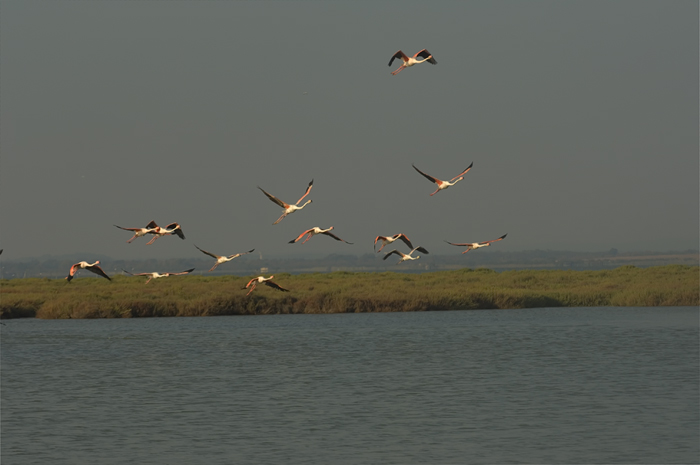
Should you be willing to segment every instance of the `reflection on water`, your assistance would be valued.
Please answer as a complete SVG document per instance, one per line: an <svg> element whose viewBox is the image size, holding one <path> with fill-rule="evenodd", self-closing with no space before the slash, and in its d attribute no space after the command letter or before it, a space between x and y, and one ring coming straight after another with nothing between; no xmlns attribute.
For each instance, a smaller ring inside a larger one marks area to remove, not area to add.
<svg viewBox="0 0 700 465"><path fill-rule="evenodd" d="M117 320L10 320L2 327L2 464L325 463L698 463L699 411L698 308L659 308L546 309L377 314L252 316Z"/></svg>

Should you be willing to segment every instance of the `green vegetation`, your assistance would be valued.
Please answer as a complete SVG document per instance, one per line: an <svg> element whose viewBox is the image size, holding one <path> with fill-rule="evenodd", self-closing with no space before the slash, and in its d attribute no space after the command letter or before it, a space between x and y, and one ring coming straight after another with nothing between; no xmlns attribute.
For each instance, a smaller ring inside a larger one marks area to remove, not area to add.
<svg viewBox="0 0 700 465"><path fill-rule="evenodd" d="M276 274L274 281L292 292L282 293L261 284L248 297L243 287L251 277L223 276L189 276L158 279L145 286L142 278L114 276L112 282L99 278L80 276L69 285L63 279L31 278L0 281L0 318L36 317L41 318L104 318L262 314L376 312L549 307L606 306L700 306L700 268L696 266L670 265L640 269L627 265L613 270L593 271L534 270L496 272L487 269L444 271L417 274L336 272L324 274L316 273L298 275Z"/></svg>

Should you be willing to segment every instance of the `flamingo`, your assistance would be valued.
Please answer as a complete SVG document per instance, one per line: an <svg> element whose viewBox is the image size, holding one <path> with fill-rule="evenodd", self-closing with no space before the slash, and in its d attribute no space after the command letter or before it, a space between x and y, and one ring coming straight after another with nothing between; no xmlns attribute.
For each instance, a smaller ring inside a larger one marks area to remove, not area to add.
<svg viewBox="0 0 700 465"><path fill-rule="evenodd" d="M78 262L70 267L69 275L65 279L69 282L72 280L76 272L80 269L86 269L107 279L111 281L111 279L102 269L99 265L100 261L99 260L91 264L85 261Z"/></svg>
<svg viewBox="0 0 700 465"><path fill-rule="evenodd" d="M315 235L319 234L323 234L329 236L338 241L342 241L351 244L353 244L340 238L329 232L335 228L332 226L327 229L323 229L316 227L309 229L303 232L296 238L288 242L290 243L294 243L299 241L303 236L308 234L308 236L302 243L302 244L306 242Z"/></svg>
<svg viewBox="0 0 700 465"><path fill-rule="evenodd" d="M381 240L382 244L380 249L375 251L378 253L388 244L390 244L398 240L402 241L411 249L413 248L412 244L407 236L403 234L398 234L391 236L379 236L375 237L374 246L376 250L376 243Z"/></svg>
<svg viewBox="0 0 700 465"><path fill-rule="evenodd" d="M246 286L242 289L247 289L252 283L252 287L250 290L246 295L246 296L250 294L256 288L257 284L264 284L275 289L279 290L283 292L289 292L289 290L283 288L277 284L270 280L274 279L274 274L268 278L266 278L263 276L259 276L250 280Z"/></svg>
<svg viewBox="0 0 700 465"><path fill-rule="evenodd" d="M430 253L424 248L419 246L419 247L414 248L407 254L402 253L395 249L388 253L384 255L383 261L393 254L401 255L401 258L397 264L401 263L408 260L416 260L420 258L420 255L413 257L412 254L416 250L422 253L426 254Z"/></svg>
<svg viewBox="0 0 700 465"><path fill-rule="evenodd" d="M113 226L121 229L131 231L135 234L133 237L126 242L131 243L135 239L143 236L150 233L159 228L155 222L156 221L152 221L144 228L126 228L116 225Z"/></svg>
<svg viewBox="0 0 700 465"><path fill-rule="evenodd" d="M272 201L281 207L285 209L284 213L280 217L278 220L273 223L273 225L278 223L288 215L296 211L304 208L307 204L312 203L312 200L307 200L303 205L299 206L299 204L309 193L312 187L313 183L313 178L307 188L303 196L293 205L288 204L284 202L272 195L267 192L258 186L259 189Z"/></svg>
<svg viewBox="0 0 700 465"><path fill-rule="evenodd" d="M405 53L400 50L395 53L392 57L389 63L390 67L395 59L401 59L403 62L401 66L396 70L391 73L393 76L397 74L404 69L421 63L428 62L434 65L438 63L433 57L425 48L409 58ZM417 60L416 57L420 57L424 60Z"/></svg>
<svg viewBox="0 0 700 465"><path fill-rule="evenodd" d="M176 235L184 240L185 236L182 230L180 225L177 223L171 223L163 228L157 227L153 230L147 233L155 235L146 245L150 245L158 238L167 235Z"/></svg>
<svg viewBox="0 0 700 465"><path fill-rule="evenodd" d="M463 254L473 249L490 246L494 242L502 240L508 235L504 233L504 235L498 238L493 240L475 243L453 243L446 241L448 244L456 246L465 246L468 248L461 253Z"/></svg>
<svg viewBox="0 0 700 465"><path fill-rule="evenodd" d="M458 175L453 178L449 181L444 181L431 176L423 172L413 165L414 169L429 180L437 184L438 188L436 191L430 194L432 196L441 190L445 189L451 186L464 179L463 176L465 174L473 167L473 161L465 170Z"/></svg>
<svg viewBox="0 0 700 465"><path fill-rule="evenodd" d="M192 272L195 268L191 269L174 273L167 272L165 273L152 272L144 273L139 273L135 274L128 271L124 270L123 271L133 276L150 276L148 280L144 283L147 284L153 279L178 275L182 275L187 274Z"/></svg>
<svg viewBox="0 0 700 465"><path fill-rule="evenodd" d="M227 256L222 256L211 253L204 250L195 245L196 248L205 254L210 256L216 259L216 263L214 265L209 271L212 271L217 268L217 266L221 264L232 260L240 256L251 253L256 249L252 249L249 251L245 252Z"/></svg>

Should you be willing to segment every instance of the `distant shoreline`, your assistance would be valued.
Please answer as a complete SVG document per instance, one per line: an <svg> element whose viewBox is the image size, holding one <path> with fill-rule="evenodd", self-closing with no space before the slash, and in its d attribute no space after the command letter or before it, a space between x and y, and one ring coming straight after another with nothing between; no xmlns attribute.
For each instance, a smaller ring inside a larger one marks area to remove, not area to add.
<svg viewBox="0 0 700 465"><path fill-rule="evenodd" d="M0 318L114 318L319 313L393 312L509 308L632 306L700 306L700 266L670 265L660 267L640 268L625 266L611 270L589 271L554 270L530 270L495 272L488 269L467 269L410 274L391 272L276 274L274 281L291 292L286 293L261 285L248 296L242 288L252 276L179 276L154 280L146 286L145 279L113 275L111 282L103 278L91 277L85 272L70 283L62 279L35 278L0 280Z"/></svg>
<svg viewBox="0 0 700 465"><path fill-rule="evenodd" d="M193 275L218 276L236 275L245 276L272 270L276 273L285 272L293 274L316 273L326 273L340 271L355 272L379 272L418 273L484 268L500 272L514 270L573 270L582 271L611 270L628 264L641 268L672 265L700 266L700 255L699 251L618 253L614 250L603 252L581 252L546 250L535 250L516 252L506 252L495 250L479 250L465 254L444 255L432 254L423 256L418 261L397 265L390 260L385 261L380 258L384 254L368 253L361 255L349 255L335 254L313 258L260 258L246 255L220 267L213 273L207 272L213 263L210 258L179 258L128 260L116 259L103 255L90 253L72 254L68 256L48 256L22 260L9 260L4 255L0 268L0 279L20 279L33 277L58 279L64 277L71 266L81 257L89 257L91 261L100 260L102 268L110 275L121 274L123 270L138 272L143 271L196 269Z"/></svg>

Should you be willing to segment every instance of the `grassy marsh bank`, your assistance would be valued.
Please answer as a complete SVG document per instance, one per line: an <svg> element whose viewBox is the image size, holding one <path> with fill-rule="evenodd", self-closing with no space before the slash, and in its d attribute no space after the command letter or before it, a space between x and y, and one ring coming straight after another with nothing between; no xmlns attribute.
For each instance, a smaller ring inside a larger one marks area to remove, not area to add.
<svg viewBox="0 0 700 465"><path fill-rule="evenodd" d="M0 318L34 317L43 318L104 318L299 313L335 313L550 307L603 306L700 306L700 268L696 266L671 265L640 269L627 265L613 270L591 271L534 270L496 272L486 269L445 271L417 274L385 273L354 273L342 272L293 275L283 273L275 275L275 281L292 292L283 293L261 285L248 297L242 288L251 277L225 276L221 277L199 276L174 277L156 280L144 286L144 278L113 276L113 282L100 278L80 276L69 285L64 279L31 278L0 281Z"/></svg>

